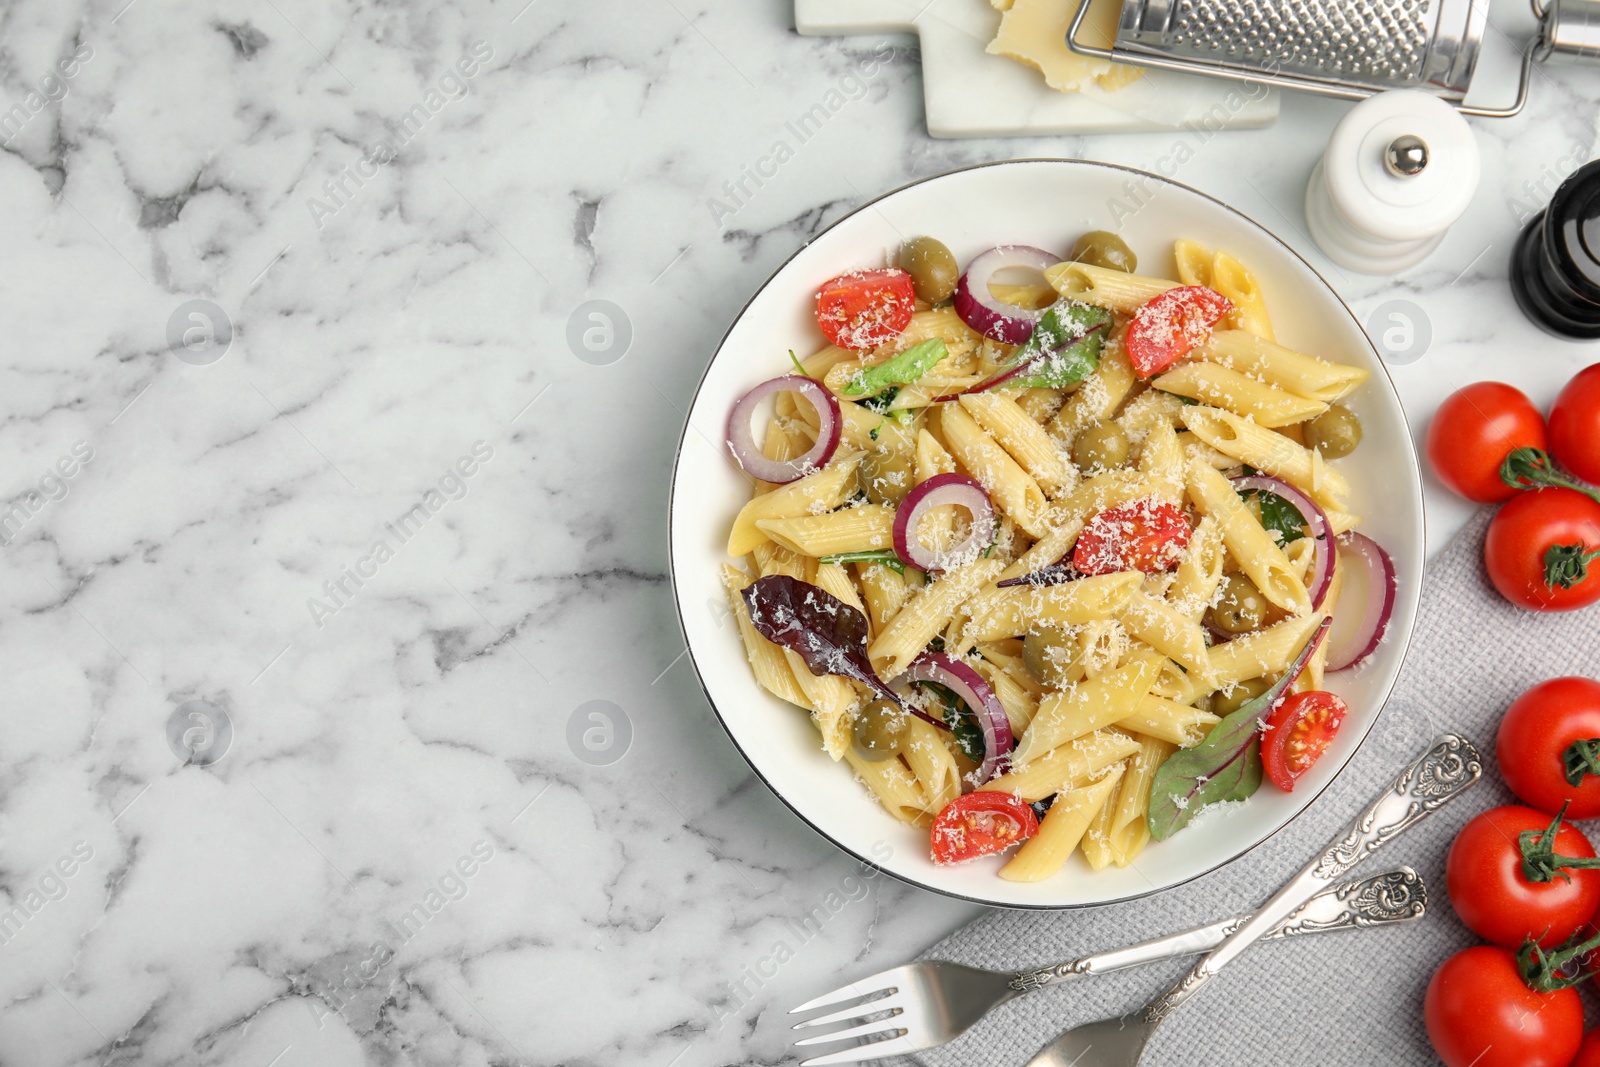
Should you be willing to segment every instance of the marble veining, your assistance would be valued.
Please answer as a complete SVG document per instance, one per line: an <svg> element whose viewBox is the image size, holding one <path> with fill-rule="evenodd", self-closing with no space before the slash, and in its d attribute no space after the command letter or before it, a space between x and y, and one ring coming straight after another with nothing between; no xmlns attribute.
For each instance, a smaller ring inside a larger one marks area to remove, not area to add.
<svg viewBox="0 0 1600 1067"><path fill-rule="evenodd" d="M0 420L0 707L0 1064L653 1064L663 1067L785 1061L787 1008L841 981L904 960L977 912L862 870L795 819L750 772L718 726L689 669L670 602L664 524L668 475L689 395L715 343L749 295L795 248L866 199L911 179L976 161L1031 155L1083 156L1148 167L1173 153L1176 134L938 143L923 133L916 48L911 38L800 39L784 1L600 0L364 4L169 0L16 0L0 16L0 311L7 326ZM1431 347L1393 372L1418 425L1450 388L1504 369L1544 401L1593 350L1543 338L1518 316L1504 282L1518 216L1593 149L1600 76L1567 67L1541 74L1528 114L1512 122L1478 122L1485 176L1472 209L1434 257L1397 280L1346 276L1309 249L1298 207L1306 176L1345 104L1288 96L1277 128L1225 135L1193 148L1176 177L1236 204L1308 254L1361 315L1403 298L1427 318ZM1431 543L1440 544L1468 510L1433 491ZM794 127L819 102L829 117Z"/></svg>

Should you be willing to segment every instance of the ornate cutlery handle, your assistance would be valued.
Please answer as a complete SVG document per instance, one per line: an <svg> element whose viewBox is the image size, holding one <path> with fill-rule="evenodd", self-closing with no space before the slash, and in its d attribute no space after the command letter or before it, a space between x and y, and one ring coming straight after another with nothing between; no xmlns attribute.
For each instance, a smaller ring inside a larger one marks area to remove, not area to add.
<svg viewBox="0 0 1600 1067"><path fill-rule="evenodd" d="M1268 933L1264 940L1337 930L1408 922L1423 917L1426 907L1426 888L1421 876L1407 866L1374 876L1345 882L1319 893ZM1009 984L1012 991L1027 992L1071 977L1108 972L1142 964L1205 952L1215 947L1245 924L1247 917L1235 917L1192 930L1014 975Z"/></svg>
<svg viewBox="0 0 1600 1067"><path fill-rule="evenodd" d="M1144 1008L1145 1021L1158 1024L1232 959L1271 930L1302 903L1383 845L1473 785L1482 774L1483 760L1472 744L1460 735L1445 734L1436 739L1424 754L1401 771L1391 786L1378 796L1325 851L1279 890L1263 907L1197 964L1183 978Z"/></svg>

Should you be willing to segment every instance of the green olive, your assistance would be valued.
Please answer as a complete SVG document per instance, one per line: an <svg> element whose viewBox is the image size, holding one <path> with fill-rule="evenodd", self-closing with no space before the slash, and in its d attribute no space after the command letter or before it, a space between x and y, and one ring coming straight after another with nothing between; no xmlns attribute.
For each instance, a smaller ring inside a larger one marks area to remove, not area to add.
<svg viewBox="0 0 1600 1067"><path fill-rule="evenodd" d="M1242 575L1233 575L1224 580L1220 597L1209 610L1208 621L1215 628L1229 634L1241 634L1258 629L1263 625L1270 610L1270 604L1250 579Z"/></svg>
<svg viewBox="0 0 1600 1067"><path fill-rule="evenodd" d="M893 507L898 506L915 484L914 454L904 449L890 447L874 449L864 455L857 469L858 484L872 503Z"/></svg>
<svg viewBox="0 0 1600 1067"><path fill-rule="evenodd" d="M1132 274L1137 269L1137 258L1125 242L1115 234L1108 231L1098 230L1084 234L1074 245L1068 258L1071 261Z"/></svg>
<svg viewBox="0 0 1600 1067"><path fill-rule="evenodd" d="M1306 445L1319 451L1325 458L1335 459L1350 455L1362 441L1363 429L1359 419L1350 409L1340 404L1330 404L1326 411L1308 422L1305 427Z"/></svg>
<svg viewBox="0 0 1600 1067"><path fill-rule="evenodd" d="M1086 473L1095 473L1122 467L1130 456L1130 441L1124 430L1117 423L1103 420L1098 420L1081 431L1073 441L1072 456L1075 464Z"/></svg>
<svg viewBox="0 0 1600 1067"><path fill-rule="evenodd" d="M1065 688L1073 682L1067 675L1067 668L1074 654L1076 641L1061 629L1045 628L1025 635L1023 646L1023 657L1025 665L1040 683L1058 689Z"/></svg>
<svg viewBox="0 0 1600 1067"><path fill-rule="evenodd" d="M959 268L955 257L943 243L934 238L923 236L908 240L902 247L899 258L900 267L911 275L915 295L931 304L941 304L952 297L959 279Z"/></svg>
<svg viewBox="0 0 1600 1067"><path fill-rule="evenodd" d="M1267 691L1273 683L1269 679L1259 677L1237 683L1231 689L1219 690L1212 696L1211 712L1221 717L1230 714Z"/></svg>
<svg viewBox="0 0 1600 1067"><path fill-rule="evenodd" d="M909 726L907 712L888 700L878 699L866 705L856 716L853 726L853 749L861 759L871 762L883 761L892 757L899 751L905 741Z"/></svg>

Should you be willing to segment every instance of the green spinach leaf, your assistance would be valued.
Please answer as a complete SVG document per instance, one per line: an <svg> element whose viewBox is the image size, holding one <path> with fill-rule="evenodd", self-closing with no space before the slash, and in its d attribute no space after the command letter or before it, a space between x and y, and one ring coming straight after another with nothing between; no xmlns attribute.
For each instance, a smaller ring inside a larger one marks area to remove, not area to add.
<svg viewBox="0 0 1600 1067"><path fill-rule="evenodd" d="M931 338L896 354L885 362L861 370L846 383L842 391L845 395L860 396L880 394L886 387L914 383L948 355L944 341L939 338Z"/></svg>

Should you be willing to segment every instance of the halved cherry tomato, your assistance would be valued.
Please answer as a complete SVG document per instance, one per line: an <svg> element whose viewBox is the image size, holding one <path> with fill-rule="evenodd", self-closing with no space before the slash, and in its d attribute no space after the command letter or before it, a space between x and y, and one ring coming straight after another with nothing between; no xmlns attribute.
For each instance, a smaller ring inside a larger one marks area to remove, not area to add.
<svg viewBox="0 0 1600 1067"><path fill-rule="evenodd" d="M991 791L979 791L963 795L950 802L936 817L930 831L932 858L937 864L953 864L996 853L1033 836L1038 830L1038 820L1031 806L1011 794Z"/></svg>
<svg viewBox="0 0 1600 1067"><path fill-rule="evenodd" d="M1548 433L1551 453L1564 468L1579 479L1594 484L1600 484L1600 364L1594 364L1579 372L1561 391L1549 415Z"/></svg>
<svg viewBox="0 0 1600 1067"><path fill-rule="evenodd" d="M1191 539L1192 529L1182 509L1171 503L1148 498L1134 501L1100 512L1079 535L1072 558L1073 566L1083 575L1098 575L1133 570L1156 573L1171 569L1181 561Z"/></svg>
<svg viewBox="0 0 1600 1067"><path fill-rule="evenodd" d="M1348 711L1347 702L1333 693L1322 691L1306 691L1291 695L1277 706L1268 719L1268 729L1262 743L1261 752L1264 768L1269 779L1284 791L1292 791L1295 781L1317 761L1331 744Z"/></svg>
<svg viewBox="0 0 1600 1067"><path fill-rule="evenodd" d="M1537 611L1564 611L1585 607L1600 600L1600 503L1578 491L1560 486L1520 492L1503 506L1491 521L1483 549L1488 575L1499 592L1511 603Z"/></svg>
<svg viewBox="0 0 1600 1067"><path fill-rule="evenodd" d="M1547 831L1554 817L1521 805L1506 805L1481 813L1464 826L1450 847L1446 868L1446 886L1451 903L1462 922L1477 935L1502 947L1517 949L1530 936L1547 949L1561 943L1588 923L1600 902L1600 869L1563 868L1547 881L1530 881L1524 874L1520 835L1526 831ZM1594 858L1595 852L1580 830L1564 822L1550 847L1556 855L1584 859Z"/></svg>
<svg viewBox="0 0 1600 1067"><path fill-rule="evenodd" d="M1435 474L1449 489L1474 502L1491 503L1508 500L1519 491L1501 480L1499 468L1509 453L1519 447L1547 448L1547 433L1543 417L1525 394L1510 385L1492 380L1470 384L1448 396L1435 413L1426 433L1426 451Z"/></svg>
<svg viewBox="0 0 1600 1067"><path fill-rule="evenodd" d="M898 336L909 324L914 311L915 296L911 275L903 270L890 268L849 272L831 279L820 287L816 295L816 316L818 325L831 343L842 348L860 351L872 349Z"/></svg>
<svg viewBox="0 0 1600 1067"><path fill-rule="evenodd" d="M1148 378L1170 367L1194 348L1208 340L1213 327L1234 308L1232 302L1218 292L1203 286L1180 286L1166 291L1147 302L1136 311L1127 331L1126 352L1140 378Z"/></svg>
<svg viewBox="0 0 1600 1067"><path fill-rule="evenodd" d="M1512 950L1493 946L1476 946L1457 953L1442 964L1428 985L1424 1000L1424 1019L1429 1041L1446 1067L1567 1067L1577 1053L1583 1036L1583 1004L1575 988L1564 988L1548 994L1534 991L1524 982Z"/></svg>
<svg viewBox="0 0 1600 1067"><path fill-rule="evenodd" d="M1585 820L1600 815L1600 681L1575 676L1551 679L1527 691L1508 708L1501 722L1497 737L1497 756L1502 777L1519 799L1538 810L1554 812L1567 803L1566 817Z"/></svg>

